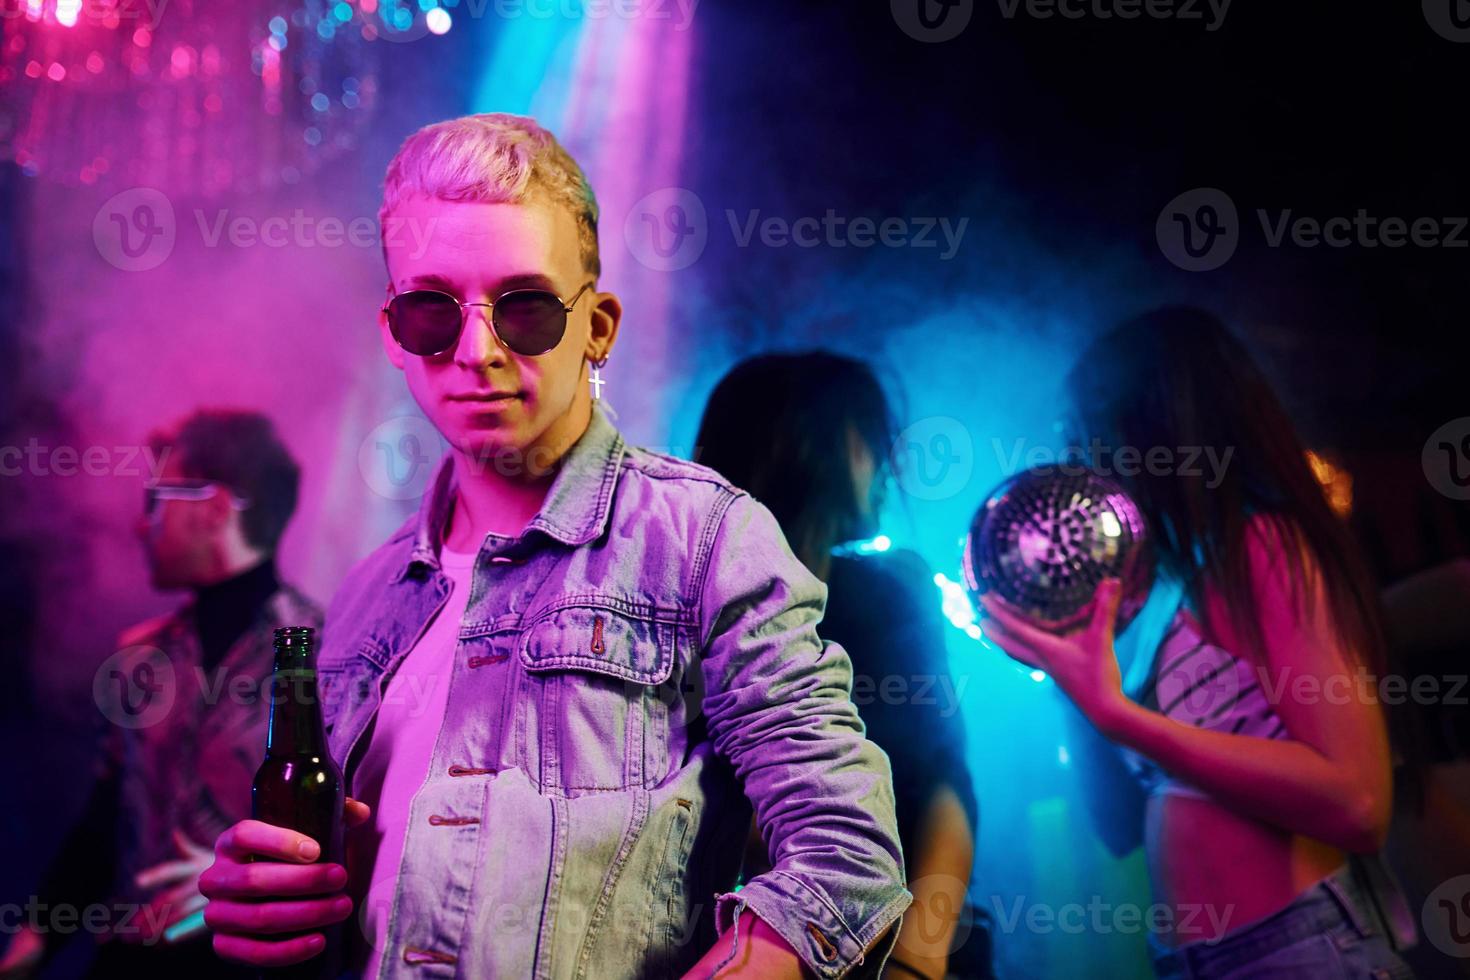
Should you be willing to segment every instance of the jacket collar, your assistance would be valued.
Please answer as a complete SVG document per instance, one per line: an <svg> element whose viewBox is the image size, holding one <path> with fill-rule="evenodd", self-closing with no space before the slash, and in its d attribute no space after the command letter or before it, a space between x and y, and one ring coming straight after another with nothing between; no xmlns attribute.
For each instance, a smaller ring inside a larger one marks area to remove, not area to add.
<svg viewBox="0 0 1470 980"><path fill-rule="evenodd" d="M594 402L588 427L563 457L540 510L527 525L526 532L537 530L570 547L581 546L601 535L606 529L615 485L627 447L621 435ZM438 463L420 505L414 528L413 545L405 564L394 574L394 581L400 581L415 563L439 570L439 552L456 485L453 453L449 452Z"/></svg>

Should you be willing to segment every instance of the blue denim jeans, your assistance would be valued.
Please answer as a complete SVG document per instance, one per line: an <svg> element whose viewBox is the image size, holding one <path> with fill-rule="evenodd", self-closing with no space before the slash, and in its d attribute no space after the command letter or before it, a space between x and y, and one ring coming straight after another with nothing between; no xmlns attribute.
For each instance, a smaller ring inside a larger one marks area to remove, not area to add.
<svg viewBox="0 0 1470 980"><path fill-rule="evenodd" d="M1284 909L1215 941L1198 941L1170 950L1150 935L1150 948L1157 976L1163 980L1241 980L1261 978L1294 978L1298 980L1396 980L1415 976L1407 965L1396 955L1370 897L1356 882L1349 864L1307 890Z"/></svg>

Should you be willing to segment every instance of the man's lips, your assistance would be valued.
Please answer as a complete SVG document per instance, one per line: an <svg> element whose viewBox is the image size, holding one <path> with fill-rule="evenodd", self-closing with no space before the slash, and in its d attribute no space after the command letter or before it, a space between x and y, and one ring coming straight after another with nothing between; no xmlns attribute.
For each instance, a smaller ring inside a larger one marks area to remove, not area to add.
<svg viewBox="0 0 1470 980"><path fill-rule="evenodd" d="M518 392L498 392L487 391L483 392L466 392L447 396L447 400L462 402L495 402L521 398L522 394Z"/></svg>

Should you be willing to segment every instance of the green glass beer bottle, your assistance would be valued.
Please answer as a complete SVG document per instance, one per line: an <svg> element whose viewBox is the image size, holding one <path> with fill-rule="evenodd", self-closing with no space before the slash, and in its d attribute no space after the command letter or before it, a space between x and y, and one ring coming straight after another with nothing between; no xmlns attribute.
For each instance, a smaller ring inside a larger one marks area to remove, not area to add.
<svg viewBox="0 0 1470 980"><path fill-rule="evenodd" d="M319 863L344 864L344 779L328 748L315 668L315 630L304 627L285 627L274 630L274 659L266 756L255 776L252 789L252 815L256 820L304 833L320 845ZM298 965L264 971L263 976L274 978L334 977L341 970L341 925L323 930L327 943L322 953Z"/></svg>

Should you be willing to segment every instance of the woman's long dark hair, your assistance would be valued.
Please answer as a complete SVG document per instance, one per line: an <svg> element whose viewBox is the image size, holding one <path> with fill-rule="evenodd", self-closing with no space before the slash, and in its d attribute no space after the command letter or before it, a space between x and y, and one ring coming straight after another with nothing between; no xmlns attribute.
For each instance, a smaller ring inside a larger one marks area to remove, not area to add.
<svg viewBox="0 0 1470 980"><path fill-rule="evenodd" d="M874 372L859 360L826 352L763 354L738 363L718 382L706 406L696 441L697 462L710 466L770 508L801 561L824 578L833 546L874 533L867 516L877 512L895 435L888 402ZM850 439L856 437L866 446L874 461L873 497L865 501L858 498L851 468Z"/></svg>
<svg viewBox="0 0 1470 980"><path fill-rule="evenodd" d="M1166 307L1125 322L1090 344L1069 374L1068 385L1083 438L1110 448L1130 447L1145 456L1152 447L1167 447L1181 463L1188 452L1212 448L1218 459L1231 453L1221 475L1202 464L1186 472L1119 474L1114 477L1133 495L1152 524L1162 568L1184 582L1193 608L1206 615L1205 586L1217 590L1229 612L1231 624L1251 649L1240 651L1263 663L1264 638L1253 589L1247 533L1252 519L1268 520L1284 547L1299 602L1310 601L1309 577L1318 575L1340 643L1368 669L1381 677L1386 662L1376 593L1346 524L1332 511L1308 461L1306 449L1270 383L1247 348L1214 315L1189 307Z"/></svg>

